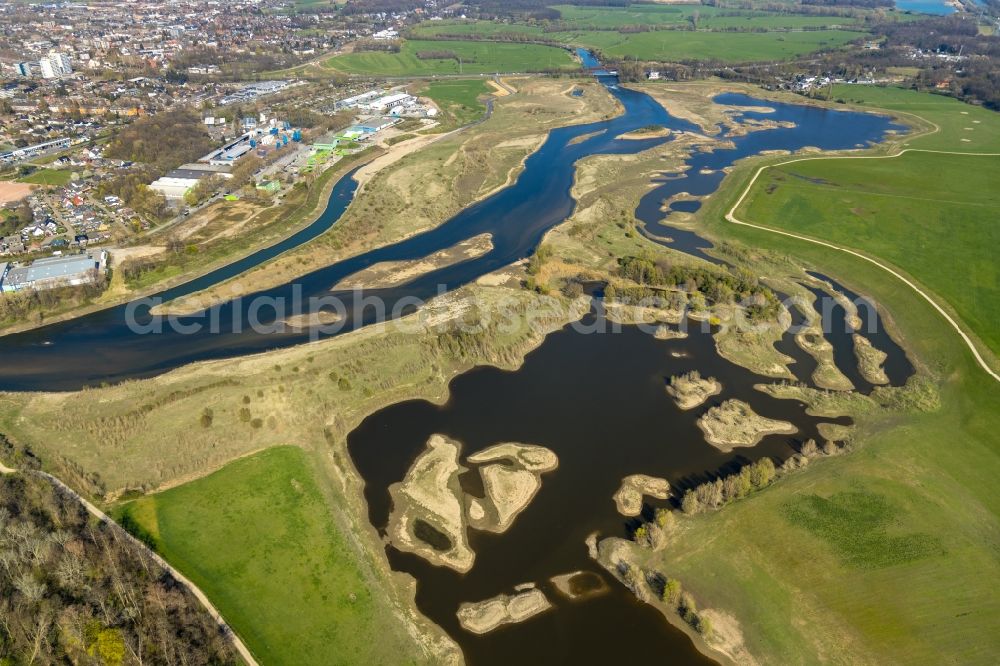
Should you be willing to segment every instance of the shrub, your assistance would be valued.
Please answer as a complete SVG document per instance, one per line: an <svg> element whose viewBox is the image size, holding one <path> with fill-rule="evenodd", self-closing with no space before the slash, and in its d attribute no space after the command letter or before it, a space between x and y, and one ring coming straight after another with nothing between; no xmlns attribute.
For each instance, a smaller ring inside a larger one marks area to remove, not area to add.
<svg viewBox="0 0 1000 666"><path fill-rule="evenodd" d="M662 600L669 605L676 609L680 602L682 591L682 587L680 581L669 577L665 582L662 596Z"/></svg>

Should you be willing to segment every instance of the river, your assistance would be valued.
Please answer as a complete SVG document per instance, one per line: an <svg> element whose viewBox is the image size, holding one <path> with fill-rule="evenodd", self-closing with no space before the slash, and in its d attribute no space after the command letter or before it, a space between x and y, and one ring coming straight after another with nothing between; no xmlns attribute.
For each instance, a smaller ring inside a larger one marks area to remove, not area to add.
<svg viewBox="0 0 1000 666"><path fill-rule="evenodd" d="M702 132L697 126L669 114L647 94L619 87L614 77L600 77L625 110L615 119L554 129L539 150L529 156L516 183L467 208L434 229L316 270L291 283L219 305L210 312L176 318L177 330L142 304L122 305L0 339L5 362L0 370L0 390L74 390L89 385L153 376L196 361L233 357L303 343L311 338L310 332L292 328L256 331L246 326L253 313L265 325L279 319L270 308L259 309L262 297L288 303L331 294L331 287L344 278L378 262L417 259L482 233L492 233L493 249L483 256L436 270L394 288L365 291L365 298L381 298L389 312L404 299L426 299L469 283L481 276L531 255L545 233L571 215L575 204L570 195L577 160L593 155L633 154L673 140L681 132ZM716 191L724 176L723 169L738 160L768 150L794 150L808 145L830 150L862 146L881 139L888 130L900 129L884 116L759 101L741 94L716 97L717 103L760 108L744 112L746 117L793 122L797 125L730 137L735 147L692 155L684 175L666 177L641 201L636 213L649 235L662 237L661 242L706 258L710 243L692 233L661 225L660 201L682 191L701 196ZM335 184L328 206L315 222L288 239L223 268L153 296L164 301L190 294L221 282L320 235L338 221L355 193L356 184L349 173ZM373 307L354 312L354 293L340 292L335 294L344 303L346 314L338 333L369 323L377 315ZM670 128L672 136L637 140L616 139L619 135L654 124ZM215 327L204 326L210 313L219 325ZM145 333L160 326L163 333Z"/></svg>
<svg viewBox="0 0 1000 666"><path fill-rule="evenodd" d="M504 440L544 445L559 455L559 469L543 477L542 490L504 535L472 532L477 564L463 576L387 546L391 566L416 577L418 608L458 641L470 664L617 662L623 658L690 664L709 663L682 632L669 627L652 607L641 604L588 557L584 542L588 534L627 536L636 523L617 514L611 498L623 475L641 473L661 476L680 489L766 455L782 461L825 420L808 415L802 403L772 399L752 388L762 378L719 357L710 334L693 328L688 339L663 341L628 326L615 335L586 335L568 327L549 336L516 373L481 367L452 380L447 405L408 400L370 415L348 438L349 451L363 479L372 525L384 530L390 508L388 485L401 480L431 433L442 433L463 442L463 456ZM126 320L134 305L120 306L1 339L0 390L74 390L86 385L153 376L195 361L231 357L303 343L310 333L292 329L267 334L241 328L256 297L291 299L330 294L332 284L378 262L417 259L483 233L492 233L493 249L485 255L433 271L394 288L366 291L392 305L410 297L426 299L531 255L545 233L571 215L575 205L570 193L577 161L590 155L633 154L675 139L681 133L703 133L699 127L669 114L647 94L620 87L613 76L599 77L625 111L611 120L555 129L530 158L514 184L469 207L436 228L315 271L293 282L219 306L217 331L138 333ZM728 137L733 146L691 155L682 174L660 177L635 212L649 238L714 262L709 241L663 223L662 202L684 191L696 197L713 194L735 161L770 150L795 150L808 146L831 150L865 146L900 128L882 116L757 100L746 95L724 94L715 103L740 107L744 118L778 121L790 125ZM769 436L755 448L723 453L705 443L695 421L705 408L684 412L675 407L663 388L670 376L693 369L718 378L725 388L706 407L734 397L746 401L761 415L791 421L800 431L792 436ZM459 602L483 600L525 582L536 583L557 607L535 618L478 637L461 630L454 615ZM315 222L279 244L158 295L165 301L208 288L319 236L337 222L352 199L357 186L349 173L335 184L328 205ZM568 601L552 589L550 577L580 570L604 582L607 591L584 601ZM902 351L882 332L875 313L861 313L876 325L873 342L890 353L887 369L895 385L913 372ZM815 362L786 335L777 347L797 359L792 371L808 384ZM837 365L853 379L858 379L847 334L831 335ZM619 135L655 124L670 128L671 136L621 141ZM135 323L148 327L164 320L139 307ZM828 329L844 328L843 308L826 313ZM349 315L343 331L366 324L374 312ZM701 204L692 199L673 204L673 210L695 212ZM181 325L204 323L203 316L178 317ZM353 293L337 293L350 305Z"/></svg>

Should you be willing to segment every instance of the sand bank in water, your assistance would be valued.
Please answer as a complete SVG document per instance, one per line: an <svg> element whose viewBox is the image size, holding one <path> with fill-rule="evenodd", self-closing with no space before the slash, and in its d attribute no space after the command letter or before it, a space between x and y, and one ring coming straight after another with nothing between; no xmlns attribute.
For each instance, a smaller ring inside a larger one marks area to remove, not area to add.
<svg viewBox="0 0 1000 666"><path fill-rule="evenodd" d="M613 496L618 512L625 516L637 516L641 513L644 495L666 500L670 493L669 483L664 479L640 474L628 475L623 479L619 489Z"/></svg>
<svg viewBox="0 0 1000 666"><path fill-rule="evenodd" d="M789 422L770 419L757 415L747 403L732 399L710 409L696 422L704 434L707 442L724 452L728 452L735 448L753 446L760 442L764 436L771 434L794 434L798 429Z"/></svg>
<svg viewBox="0 0 1000 666"><path fill-rule="evenodd" d="M400 550L418 555L437 565L446 566L463 573L471 569L475 556L468 543L463 497L458 477L466 469L459 464L460 444L435 433L428 441L426 449L413 464L402 482L393 484L388 488L394 504L389 519L388 535L392 544Z"/></svg>
<svg viewBox="0 0 1000 666"><path fill-rule="evenodd" d="M552 607L551 603L540 590L533 588L514 595L501 595L479 602L462 604L457 611L457 616L462 627L471 633L484 634L505 624L521 622Z"/></svg>

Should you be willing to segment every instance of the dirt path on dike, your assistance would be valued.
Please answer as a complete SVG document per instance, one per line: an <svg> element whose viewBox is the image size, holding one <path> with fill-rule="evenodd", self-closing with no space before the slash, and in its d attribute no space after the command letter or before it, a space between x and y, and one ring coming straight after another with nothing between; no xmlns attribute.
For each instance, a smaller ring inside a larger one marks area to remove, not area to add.
<svg viewBox="0 0 1000 666"><path fill-rule="evenodd" d="M860 252L831 243L799 234L775 229L741 220L736 217L736 211L742 204L759 177L767 169L799 162L826 159L853 159L864 160L893 159L909 152L914 152L981 157L1000 157L1000 153L977 153L957 151L905 148L895 153L884 155L842 155L816 156L797 158L758 168L737 200L725 215L725 219L732 223L793 238L843 252L862 259L874 265L898 279L929 303L957 333L971 352L978 365L993 379L1000 382L1000 374L991 368L959 323L923 290L906 277L887 265ZM936 128L931 134L935 133L940 128Z"/></svg>

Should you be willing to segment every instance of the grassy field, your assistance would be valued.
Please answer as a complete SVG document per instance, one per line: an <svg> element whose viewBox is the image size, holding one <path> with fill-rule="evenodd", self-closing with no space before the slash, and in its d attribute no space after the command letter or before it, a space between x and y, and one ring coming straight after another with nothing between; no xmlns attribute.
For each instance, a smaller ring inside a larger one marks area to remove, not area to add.
<svg viewBox="0 0 1000 666"><path fill-rule="evenodd" d="M53 186L64 186L70 182L72 174L70 170L60 169L62 170L50 169L40 169L25 177L19 178L19 182Z"/></svg>
<svg viewBox="0 0 1000 666"><path fill-rule="evenodd" d="M849 42L864 37L864 33L841 30L827 30L806 32L765 32L759 33L727 32L658 31L629 34L606 31L551 33L550 38L598 50L608 56L633 57L643 60L685 61L692 60L716 60L726 62L785 60L817 51L838 48Z"/></svg>
<svg viewBox="0 0 1000 666"><path fill-rule="evenodd" d="M582 28L615 29L627 26L671 26L689 24L696 14L698 29L714 29L739 27L761 29L770 29L816 27L829 27L833 25L849 25L858 21L847 17L817 16L799 16L761 11L737 11L702 5L674 6L653 4L649 5L634 5L627 7L579 7L571 5L558 5L554 7L562 13L562 21Z"/></svg>
<svg viewBox="0 0 1000 666"><path fill-rule="evenodd" d="M908 146L921 149L970 152L1000 152L1000 117L996 112L977 106L966 104L951 97L901 88L839 84L833 87L831 98L865 106L887 109L904 114L915 115L939 127L938 131L907 141Z"/></svg>
<svg viewBox="0 0 1000 666"><path fill-rule="evenodd" d="M335 529L334 520L307 453L295 447L278 447L235 461L214 474L175 488L122 505L116 511L119 516L126 514L155 540L157 550L204 590L262 664L349 663L408 663L419 653L405 632L398 630L398 621L366 577L348 540Z"/></svg>
<svg viewBox="0 0 1000 666"><path fill-rule="evenodd" d="M443 113L448 116L447 120L449 125L461 126L477 120L482 117L485 111L485 106L478 98L492 91L482 79L471 80L449 80L432 82L419 90L419 94L430 98L436 103Z"/></svg>
<svg viewBox="0 0 1000 666"><path fill-rule="evenodd" d="M901 267L949 303L994 353L1000 355L1000 271L995 258L1000 243L1000 188L1000 158L916 153L907 153L897 158L871 161L833 160L808 161L769 169L758 180L750 202L738 215L743 219L830 241L864 251Z"/></svg>
<svg viewBox="0 0 1000 666"><path fill-rule="evenodd" d="M400 53L362 52L336 56L327 61L327 66L345 73L393 76L415 76L528 72L555 69L573 69L578 66L568 51L559 48L534 44L520 44L487 42L406 40ZM430 51L450 51L461 59L461 63L456 58L430 59L420 59L417 54Z"/></svg>
<svg viewBox="0 0 1000 666"><path fill-rule="evenodd" d="M873 296L883 307L923 375L937 385L941 404L935 411L895 413L857 411L856 449L847 455L819 461L758 494L711 514L681 518L679 530L662 553L637 550L637 558L682 582L698 601L698 606L731 613L741 625L747 647L760 663L811 663L822 662L936 664L944 663L991 664L1000 648L1000 636L993 630L1000 615L1000 600L994 592L1000 584L1000 497L994 487L1000 468L1000 413L996 408L997 384L978 367L955 333L925 301L896 279L863 260L798 240L726 223L723 217L760 162L738 166L722 189L697 216L702 229L712 236L797 257L860 292Z"/></svg>
<svg viewBox="0 0 1000 666"><path fill-rule="evenodd" d="M1000 161L998 157L911 152L885 160L812 160L769 169L763 173L738 215L743 219L820 238L861 250L886 260L908 272L950 306L995 355L1000 355L1000 333L994 323L1000 319L1000 276L995 259L995 249L1000 241L1000 228L992 222L1000 218L1000 194L994 184L1000 181ZM908 147L935 150L1000 152L1000 114L935 95L899 89L863 88L835 89L835 95L855 94L869 103L917 115L941 129L905 142Z"/></svg>
<svg viewBox="0 0 1000 666"><path fill-rule="evenodd" d="M485 21L443 22L425 23L415 29L419 35L474 35L484 37L507 33L525 34L542 39L599 50L607 56L622 57L627 56L647 60L681 61L685 60L708 59L732 62L788 59L824 49L838 48L851 41L864 37L865 33L839 29L802 32L727 32L667 30L624 34L613 30L572 30L544 33L540 27L516 24L502 24ZM831 25L831 17L760 16L756 15L712 18L702 20L707 25L720 28L740 26L759 29L778 26L781 21L788 23L787 27L801 27L816 19L816 25ZM687 20L678 8L665 8L667 17ZM583 12L611 12L617 14L618 10L587 10ZM637 14L658 14L639 10ZM632 6L629 11L638 10L640 6ZM702 6L699 11L712 8Z"/></svg>

